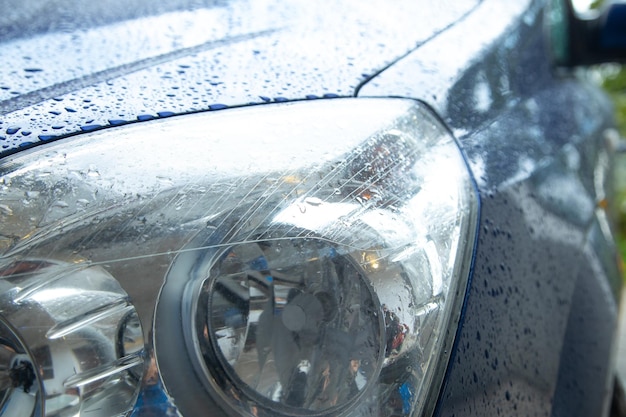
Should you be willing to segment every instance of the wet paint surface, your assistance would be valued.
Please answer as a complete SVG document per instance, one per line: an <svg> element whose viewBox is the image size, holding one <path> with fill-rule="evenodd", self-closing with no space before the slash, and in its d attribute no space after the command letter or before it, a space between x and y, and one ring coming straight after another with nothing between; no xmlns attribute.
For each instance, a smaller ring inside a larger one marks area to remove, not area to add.
<svg viewBox="0 0 626 417"><path fill-rule="evenodd" d="M611 193L603 169L608 154L605 148L611 110L604 96L570 74L554 72L542 33L543 13L538 2L528 2L517 10L487 0L467 19L397 63L359 91L362 96L404 95L422 98L443 117L459 139L481 192L481 221L474 270L457 343L439 399L438 416L494 416L498 415L569 416L601 415L612 384L610 363L616 318L615 298L620 286L610 234L599 233L605 212L595 204ZM457 39L466 39L471 27L476 41L469 46L455 47ZM450 48L450 55L433 55L445 45ZM407 82L408 74L422 73L417 82ZM495 21L499 22L476 29L478 21Z"/></svg>
<svg viewBox="0 0 626 417"><path fill-rule="evenodd" d="M461 2L447 1L428 8L406 1L400 2L381 15L379 2L338 5L333 2L312 4L296 1L259 4L247 1L236 1L188 11L173 11L157 16L149 16L132 21L110 22L103 26L70 28L69 32L60 32L10 40L0 48L0 59L14 63L0 70L0 151L7 152L22 146L81 131L174 114L266 102L354 95L355 88L379 71L464 15L476 4L475 0Z"/></svg>

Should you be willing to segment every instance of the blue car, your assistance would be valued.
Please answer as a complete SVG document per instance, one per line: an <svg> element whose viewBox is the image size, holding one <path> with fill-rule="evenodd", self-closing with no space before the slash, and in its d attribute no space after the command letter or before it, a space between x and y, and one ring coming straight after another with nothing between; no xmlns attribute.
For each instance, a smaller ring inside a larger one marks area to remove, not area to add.
<svg viewBox="0 0 626 417"><path fill-rule="evenodd" d="M0 3L0 210L0 415L4 417L143 416L219 417L574 416L626 415L614 365L621 273L613 236L612 161L620 142L607 96L585 79L584 66L626 59L626 4L610 3L594 15L578 15L569 0L501 0L373 1L113 0L100 2L26 0Z"/></svg>

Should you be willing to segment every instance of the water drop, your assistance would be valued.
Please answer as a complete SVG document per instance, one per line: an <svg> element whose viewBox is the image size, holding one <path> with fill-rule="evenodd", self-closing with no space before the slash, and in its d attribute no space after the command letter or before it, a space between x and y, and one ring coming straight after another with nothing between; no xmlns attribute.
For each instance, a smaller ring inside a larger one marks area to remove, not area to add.
<svg viewBox="0 0 626 417"><path fill-rule="evenodd" d="M13 212L11 208L4 204L0 204L0 213L9 216L13 215Z"/></svg>
<svg viewBox="0 0 626 417"><path fill-rule="evenodd" d="M86 125L80 126L80 129L83 131L92 131L102 127L101 125L95 124L93 125Z"/></svg>
<svg viewBox="0 0 626 417"><path fill-rule="evenodd" d="M95 165L90 165L86 176L94 178L101 176L100 175L97 168L96 169Z"/></svg>
<svg viewBox="0 0 626 417"><path fill-rule="evenodd" d="M323 202L322 200L316 197L306 197L304 200L304 202L310 205L314 206L318 206L322 204Z"/></svg>
<svg viewBox="0 0 626 417"><path fill-rule="evenodd" d="M157 178L158 182L165 186L172 186L174 183L172 179L168 177L160 176L155 177Z"/></svg>

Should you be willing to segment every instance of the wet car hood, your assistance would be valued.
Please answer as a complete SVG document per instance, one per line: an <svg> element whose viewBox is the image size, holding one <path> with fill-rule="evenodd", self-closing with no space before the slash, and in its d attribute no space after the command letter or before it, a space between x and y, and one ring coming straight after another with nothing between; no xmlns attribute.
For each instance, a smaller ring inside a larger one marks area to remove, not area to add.
<svg viewBox="0 0 626 417"><path fill-rule="evenodd" d="M178 4L152 5L144 0L116 0L105 5L76 1L69 3L32 1L23 2L0 19L2 61L12 63L0 67L0 153L7 154L23 146L70 134L128 122L229 106L320 97L353 96L361 85L432 37L450 27L474 8L479 0L450 0L435 2L397 1L390 4L381 1L338 3L331 1L254 1L208 2L200 8L182 0Z"/></svg>

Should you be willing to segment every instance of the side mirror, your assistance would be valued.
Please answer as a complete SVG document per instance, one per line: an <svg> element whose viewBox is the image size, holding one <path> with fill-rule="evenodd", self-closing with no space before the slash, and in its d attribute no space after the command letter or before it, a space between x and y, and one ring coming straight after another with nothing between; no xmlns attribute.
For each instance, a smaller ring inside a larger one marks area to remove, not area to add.
<svg viewBox="0 0 626 417"><path fill-rule="evenodd" d="M575 11L571 0L552 0L548 14L548 23L553 52L557 65L569 67L583 65L589 65L610 62L626 62L626 2L607 1L601 9L585 14L580 14Z"/></svg>

